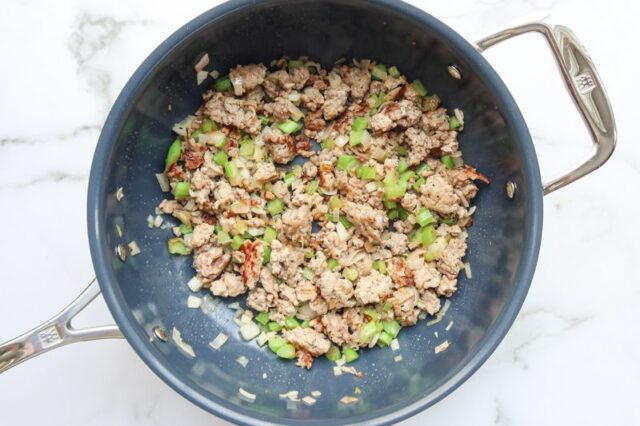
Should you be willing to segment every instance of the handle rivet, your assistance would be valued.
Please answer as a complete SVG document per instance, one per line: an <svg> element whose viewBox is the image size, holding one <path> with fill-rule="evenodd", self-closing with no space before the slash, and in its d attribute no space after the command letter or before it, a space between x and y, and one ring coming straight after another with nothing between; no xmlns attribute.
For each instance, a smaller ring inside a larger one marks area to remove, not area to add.
<svg viewBox="0 0 640 426"><path fill-rule="evenodd" d="M127 251L124 245L122 244L118 244L115 250L117 255L123 263L124 261L125 263L127 255Z"/></svg>
<svg viewBox="0 0 640 426"><path fill-rule="evenodd" d="M154 337L164 342L168 341L167 340L167 337L165 332L163 328L158 326L157 326L153 328L153 334L152 339Z"/></svg>
<svg viewBox="0 0 640 426"><path fill-rule="evenodd" d="M517 189L517 185L513 182L512 181L508 181L505 186L506 192L506 194L509 199L513 199L515 197Z"/></svg>
<svg viewBox="0 0 640 426"><path fill-rule="evenodd" d="M454 65L449 65L447 69L449 73L451 76L452 77L457 80L460 80L462 76L460 70Z"/></svg>

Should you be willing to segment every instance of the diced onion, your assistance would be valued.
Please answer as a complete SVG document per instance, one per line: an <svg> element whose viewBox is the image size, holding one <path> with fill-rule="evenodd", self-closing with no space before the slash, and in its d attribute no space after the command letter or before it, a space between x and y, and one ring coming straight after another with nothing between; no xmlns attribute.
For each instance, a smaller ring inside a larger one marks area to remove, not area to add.
<svg viewBox="0 0 640 426"><path fill-rule="evenodd" d="M176 328L174 327L172 331L172 339L178 347L180 349L186 354L191 357L195 357L195 353L193 349L190 345L183 341L180 331Z"/></svg>
<svg viewBox="0 0 640 426"><path fill-rule="evenodd" d="M317 398L319 398L321 396L321 392L317 390L315 390L310 393L312 397Z"/></svg>
<svg viewBox="0 0 640 426"><path fill-rule="evenodd" d="M336 230L339 237L341 241L345 242L349 240L349 233L341 222L338 222L336 226Z"/></svg>
<svg viewBox="0 0 640 426"><path fill-rule="evenodd" d="M138 255L141 252L139 247L136 241L135 240L130 242L129 241L128 245L130 252L131 255L134 256Z"/></svg>
<svg viewBox="0 0 640 426"><path fill-rule="evenodd" d="M345 396L340 399L341 404L348 405L358 402L358 398L357 397L349 396Z"/></svg>
<svg viewBox="0 0 640 426"><path fill-rule="evenodd" d="M121 226L119 224L115 224L115 227L119 238L122 238L123 236L123 232Z"/></svg>
<svg viewBox="0 0 640 426"><path fill-rule="evenodd" d="M229 309L238 310L240 308L240 304L237 302L232 302L234 303L230 303L228 306Z"/></svg>
<svg viewBox="0 0 640 426"><path fill-rule="evenodd" d="M361 143L363 147L365 150L369 148L372 142L372 138L368 131L366 130L364 130L362 134L361 141Z"/></svg>
<svg viewBox="0 0 640 426"><path fill-rule="evenodd" d="M393 339L390 344L390 349L391 347L392 351L398 351L400 348L399 342L397 339Z"/></svg>
<svg viewBox="0 0 640 426"><path fill-rule="evenodd" d="M215 70L214 70L208 74L214 79L218 79L218 78L220 75L219 71Z"/></svg>
<svg viewBox="0 0 640 426"><path fill-rule="evenodd" d="M467 279L472 279L472 273L471 266L469 262L465 262L464 264L464 268L465 274Z"/></svg>
<svg viewBox="0 0 640 426"><path fill-rule="evenodd" d="M240 387L238 393L240 397L240 398L252 403L256 400L256 395L249 392L248 392Z"/></svg>
<svg viewBox="0 0 640 426"><path fill-rule="evenodd" d="M311 309L308 302L304 302L306 303L301 304L298 309L296 315L296 317L304 321L305 320L310 320L314 319L317 315L317 313Z"/></svg>
<svg viewBox="0 0 640 426"><path fill-rule="evenodd" d="M275 335L275 333L273 332L265 333L267 332L261 332L256 341L257 341L258 345L263 346L267 343L269 339Z"/></svg>
<svg viewBox="0 0 640 426"><path fill-rule="evenodd" d="M453 325L454 322L452 321L451 320L445 328L445 331L449 331Z"/></svg>
<svg viewBox="0 0 640 426"><path fill-rule="evenodd" d="M189 280L187 284L191 291L195 292L199 291L202 287L204 283L200 280L198 276L194 276Z"/></svg>
<svg viewBox="0 0 640 426"><path fill-rule="evenodd" d="M298 400L299 392L294 390L281 394L279 394L279 398L281 399Z"/></svg>
<svg viewBox="0 0 640 426"><path fill-rule="evenodd" d="M301 100L301 95L298 91L292 90L288 95L288 100L295 104L295 105L299 105L299 104Z"/></svg>
<svg viewBox="0 0 640 426"><path fill-rule="evenodd" d="M449 344L448 340L445 341L435 347L434 350L435 354L437 354L444 351L448 349L449 345Z"/></svg>
<svg viewBox="0 0 640 426"><path fill-rule="evenodd" d="M163 217L159 215L157 216L156 216L153 223L155 227L160 227L162 225L163 221Z"/></svg>
<svg viewBox="0 0 640 426"><path fill-rule="evenodd" d="M202 304L202 299L199 297L191 295L188 296L187 304L188 308L195 309L199 309Z"/></svg>
<svg viewBox="0 0 640 426"><path fill-rule="evenodd" d="M302 402L306 405L310 406L315 404L317 402L316 399L310 396L304 396L306 397L302 398Z"/></svg>
<svg viewBox="0 0 640 426"><path fill-rule="evenodd" d="M204 296L202 306L201 304L201 309L204 314L210 314L214 312L218 308L219 304L219 300L215 298L214 298L210 295L208 294Z"/></svg>
<svg viewBox="0 0 640 426"><path fill-rule="evenodd" d="M249 362L249 359L246 357L242 355L236 359L236 362L242 366L242 368L243 366L245 369Z"/></svg>
<svg viewBox="0 0 640 426"><path fill-rule="evenodd" d="M209 64L210 60L208 53L204 53L206 54L202 55L194 67L197 73L201 71Z"/></svg>
<svg viewBox="0 0 640 426"><path fill-rule="evenodd" d="M460 124L461 129L464 125L464 115L463 111L457 108L454 109L454 114Z"/></svg>
<svg viewBox="0 0 640 426"><path fill-rule="evenodd" d="M290 101L288 103L287 101L288 107L288 109L291 115L291 117L294 121L298 121L304 117L304 115L301 110Z"/></svg>
<svg viewBox="0 0 640 426"><path fill-rule="evenodd" d="M336 137L334 141L336 146L340 147L344 147L348 142L349 141L349 137L345 135L340 135Z"/></svg>
<svg viewBox="0 0 640 426"><path fill-rule="evenodd" d="M415 270L420 268L425 263L424 258L424 251L419 249L413 251L408 255L407 260L407 265L410 269Z"/></svg>
<svg viewBox="0 0 640 426"><path fill-rule="evenodd" d="M341 77L335 72L331 72L328 76L329 83L331 88L335 88L339 87L342 82Z"/></svg>
<svg viewBox="0 0 640 426"><path fill-rule="evenodd" d="M253 339L257 337L260 333L261 332L259 326L255 323L251 321L251 322L245 324L240 327L240 333L242 337L245 341L248 341Z"/></svg>
<svg viewBox="0 0 640 426"><path fill-rule="evenodd" d="M213 348L215 350L219 350L227 341L229 337L223 333L219 333L214 340L209 343L209 346Z"/></svg>
<svg viewBox="0 0 640 426"><path fill-rule="evenodd" d="M209 75L207 71L198 71L196 75L197 80L197 84L200 85L206 80Z"/></svg>
<svg viewBox="0 0 640 426"><path fill-rule="evenodd" d="M175 123L172 129L175 133L181 136L186 136L186 131L191 125L191 124L195 117L191 115L186 116L181 122Z"/></svg>
<svg viewBox="0 0 640 426"><path fill-rule="evenodd" d="M246 201L239 201L234 203L229 206L229 209L235 214L246 214L250 212L250 206L248 202Z"/></svg>
<svg viewBox="0 0 640 426"><path fill-rule="evenodd" d="M342 375L342 371L341 367L337 366L334 366L333 368L333 372L334 376L338 376Z"/></svg>
<svg viewBox="0 0 640 426"><path fill-rule="evenodd" d="M370 193L376 191L378 188L376 182L372 181L370 182L368 182L365 186L366 190Z"/></svg>
<svg viewBox="0 0 640 426"><path fill-rule="evenodd" d="M121 201L122 200L124 196L124 192L122 187L119 187L116 192L115 196L117 201Z"/></svg>
<svg viewBox="0 0 640 426"><path fill-rule="evenodd" d="M403 357L402 359L402 355L397 355L394 357L394 361L396 362L398 362L402 361Z"/></svg>
<svg viewBox="0 0 640 426"><path fill-rule="evenodd" d="M157 180L162 191L163 192L169 192L171 189L168 178L167 177L164 173L159 173L155 174Z"/></svg>

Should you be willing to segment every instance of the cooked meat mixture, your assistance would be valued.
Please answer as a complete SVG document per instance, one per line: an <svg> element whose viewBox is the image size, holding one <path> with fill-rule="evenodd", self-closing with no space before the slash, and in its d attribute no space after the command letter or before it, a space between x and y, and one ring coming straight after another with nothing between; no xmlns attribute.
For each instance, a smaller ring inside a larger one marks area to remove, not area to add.
<svg viewBox="0 0 640 426"><path fill-rule="evenodd" d="M457 138L464 125L461 111L449 114L436 95L428 96L421 81L410 82L396 70L366 59L327 70L305 58L290 60L284 58L273 62L271 69L263 64L237 65L203 94L203 106L173 129L179 136L170 148L164 168L174 199L163 201L158 208L180 221L168 243L171 254L192 255L197 278L217 297L235 297L243 294L265 331L277 332L269 346L283 358L298 357L298 365L309 368L315 357L325 354L334 360L343 352L349 361L358 348L389 345L402 326L413 326L419 319L439 312L442 299L453 296L467 247L467 228L472 224L470 205L478 190L475 181L489 182L488 178L463 162Z"/></svg>

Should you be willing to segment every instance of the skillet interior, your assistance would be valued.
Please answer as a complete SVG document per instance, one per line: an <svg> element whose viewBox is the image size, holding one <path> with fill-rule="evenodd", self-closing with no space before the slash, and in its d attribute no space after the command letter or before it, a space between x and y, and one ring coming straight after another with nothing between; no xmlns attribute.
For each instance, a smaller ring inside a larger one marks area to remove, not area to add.
<svg viewBox="0 0 640 426"><path fill-rule="evenodd" d="M105 298L120 328L144 361L172 387L207 410L237 422L288 422L322 424L339 424L366 421L370 424L395 421L436 402L468 377L487 358L509 328L525 296L533 274L539 246L542 221L542 194L538 167L530 136L514 101L493 70L471 46L440 22L411 6L389 1L273 1L259 3L243 2L222 5L193 20L163 43L139 68L120 95L104 127L94 159L90 181L88 213L92 258ZM459 140L466 160L491 178L493 184L480 190L467 260L473 265L473 280L460 276L458 290L444 321L428 328L423 322L400 333L402 362L395 363L390 349L369 350L353 365L366 374L361 380L349 375L333 377L330 362L319 358L311 371L304 371L287 362L278 361L268 350L241 341L225 305L209 316L186 308L187 281L194 273L187 258L168 256L165 242L169 232L146 227L146 218L163 197L153 174L161 170L172 135L170 126L197 108L206 85L196 86L194 60L205 50L213 60L208 68L223 71L239 63L266 62L283 55L308 55L328 66L340 57L371 58L397 67L411 79L420 78L430 92L438 93L447 107L465 110L465 129ZM195 360L186 358L172 343L149 342L152 328L158 325L168 330L176 326L198 355ZM316 406L288 409L277 393L298 389L303 395L317 389L323 393ZM122 264L113 251L116 244L136 239L143 252ZM232 337L219 353L206 346L221 330ZM361 403L346 407L337 402L343 396L352 393L355 386L362 388ZM504 197L506 180L517 182L518 193L513 202ZM253 405L237 398L238 386L258 395ZM449 77L446 65L456 63L464 76L460 82ZM452 344L446 352L435 357L432 348L445 338ZM241 368L235 361L240 354L251 359L247 368ZM122 185L126 197L118 204L113 194ZM125 240L117 238L115 223L123 225ZM449 332L443 331L450 319L455 323ZM433 331L439 331L441 339L434 338Z"/></svg>

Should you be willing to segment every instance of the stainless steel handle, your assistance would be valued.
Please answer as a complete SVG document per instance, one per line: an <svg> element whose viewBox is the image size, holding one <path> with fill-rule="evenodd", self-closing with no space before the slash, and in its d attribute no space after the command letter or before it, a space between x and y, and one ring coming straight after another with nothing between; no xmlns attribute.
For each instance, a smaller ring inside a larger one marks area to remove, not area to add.
<svg viewBox="0 0 640 426"><path fill-rule="evenodd" d="M28 332L12 340L0 345L0 374L22 362L53 349L72 343L92 340L123 337L117 326L112 325L81 329L75 329L70 325L74 317L99 295L100 289L95 277L83 292L62 311L49 320Z"/></svg>
<svg viewBox="0 0 640 426"><path fill-rule="evenodd" d="M485 38L476 43L478 49L481 53L488 48L500 42L525 33L534 32L542 34L548 42L569 93L581 114L590 132L593 143L593 150L588 159L580 163L564 173L543 184L544 188L544 194L548 194L590 173L600 167L609 159L615 148L617 138L615 121L608 97L601 80L587 52L576 37L568 28L561 26L552 27L543 23L531 23L506 29Z"/></svg>

